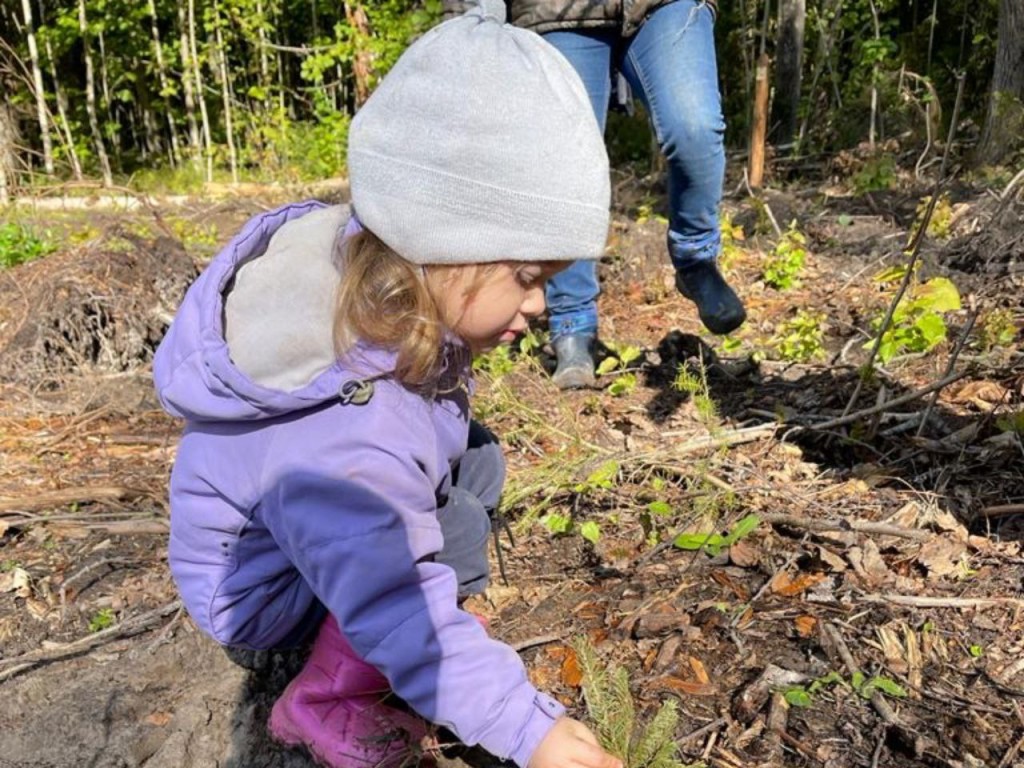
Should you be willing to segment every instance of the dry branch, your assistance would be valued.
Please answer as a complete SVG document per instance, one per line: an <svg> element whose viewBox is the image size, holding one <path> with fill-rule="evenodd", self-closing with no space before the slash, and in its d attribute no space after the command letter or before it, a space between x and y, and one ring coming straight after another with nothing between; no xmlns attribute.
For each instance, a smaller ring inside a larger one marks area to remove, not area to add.
<svg viewBox="0 0 1024 768"><path fill-rule="evenodd" d="M832 521L811 519L784 513L763 514L760 519L768 524L785 526L813 531L828 531L845 532L852 531L904 538L922 542L931 540L934 535L926 531L911 529L884 523L876 523L867 521L853 520Z"/></svg>
<svg viewBox="0 0 1024 768"><path fill-rule="evenodd" d="M109 628L71 642L57 646L29 652L18 656L0 660L0 674L0 682L39 664L59 660L80 654L111 641L135 635L150 629L167 616L182 609L182 601L176 600L148 612L131 618Z"/></svg>
<svg viewBox="0 0 1024 768"><path fill-rule="evenodd" d="M927 608L956 608L960 609L973 608L981 608L1005 605L1024 607L1024 599L1012 598L974 598L940 597L883 594L869 594L862 597L865 602L874 603L886 603L910 607Z"/></svg>
<svg viewBox="0 0 1024 768"><path fill-rule="evenodd" d="M30 498L22 498L0 497L0 513L13 512L28 512L63 507L77 503L131 500L146 495L146 491L119 486L78 486L42 493L35 494Z"/></svg>

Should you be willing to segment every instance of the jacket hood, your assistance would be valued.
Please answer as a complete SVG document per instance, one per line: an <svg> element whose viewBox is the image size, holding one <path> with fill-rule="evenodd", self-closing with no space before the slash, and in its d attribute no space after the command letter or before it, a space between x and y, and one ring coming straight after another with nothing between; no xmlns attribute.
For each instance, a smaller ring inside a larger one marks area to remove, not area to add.
<svg viewBox="0 0 1024 768"><path fill-rule="evenodd" d="M332 326L334 298L338 277L333 254L336 241L351 216L348 207L311 201L288 205L253 218L214 259L188 291L175 318L156 353L153 368L157 394L168 413L194 421L240 421L264 419L310 408L339 396L340 387L359 376L339 363L333 350ZM365 350L359 355L367 370L388 371L393 368L393 356L383 351Z"/></svg>

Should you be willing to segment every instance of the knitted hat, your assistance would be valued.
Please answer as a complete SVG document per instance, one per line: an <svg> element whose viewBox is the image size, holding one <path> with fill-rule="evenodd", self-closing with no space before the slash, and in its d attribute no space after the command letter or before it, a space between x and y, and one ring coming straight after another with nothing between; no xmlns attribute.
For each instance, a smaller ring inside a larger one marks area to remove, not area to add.
<svg viewBox="0 0 1024 768"><path fill-rule="evenodd" d="M568 61L537 34L505 24L504 2L487 0L466 14L436 26L408 48L355 117L350 128L348 158L353 205L362 223L403 257L418 264L595 259L602 254L607 235L610 196L608 161L602 137L584 86Z"/></svg>

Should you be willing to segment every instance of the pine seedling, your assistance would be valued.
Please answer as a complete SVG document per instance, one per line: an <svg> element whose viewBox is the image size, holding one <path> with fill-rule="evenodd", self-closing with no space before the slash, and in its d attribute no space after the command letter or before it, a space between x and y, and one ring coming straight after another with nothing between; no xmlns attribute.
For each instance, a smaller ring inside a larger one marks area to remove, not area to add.
<svg viewBox="0 0 1024 768"><path fill-rule="evenodd" d="M678 712L675 700L665 701L646 728L638 727L636 720L636 707L629 689L628 672L623 667L602 665L592 645L586 639L578 638L573 644L582 674L584 698L589 716L593 722L598 739L604 749L623 761L624 768L682 768L675 739L675 731L678 721Z"/></svg>

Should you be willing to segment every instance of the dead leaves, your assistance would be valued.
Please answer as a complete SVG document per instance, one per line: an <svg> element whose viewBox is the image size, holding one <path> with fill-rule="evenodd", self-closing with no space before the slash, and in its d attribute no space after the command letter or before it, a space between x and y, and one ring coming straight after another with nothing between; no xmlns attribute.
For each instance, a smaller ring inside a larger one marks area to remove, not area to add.
<svg viewBox="0 0 1024 768"><path fill-rule="evenodd" d="M825 580L825 574L797 572L794 576L787 571L781 571L772 578L770 585L770 591L781 596L788 597L798 596L815 585Z"/></svg>

